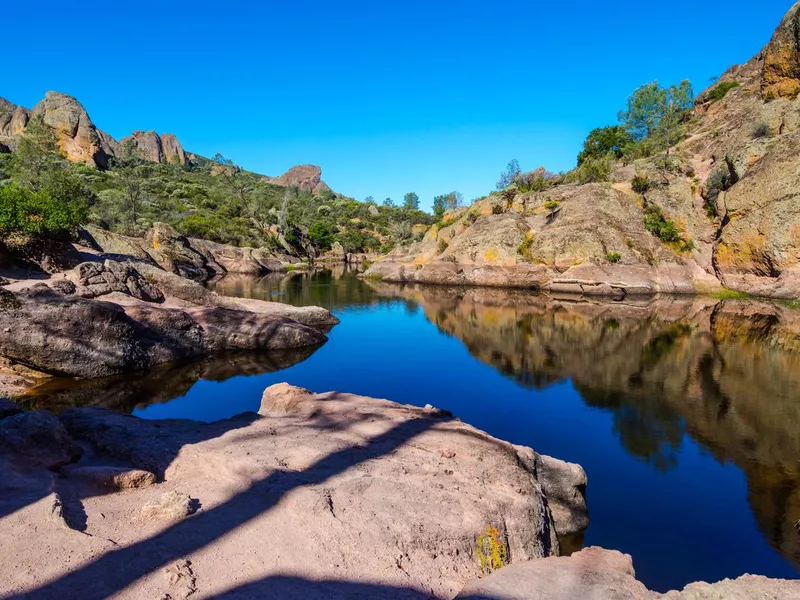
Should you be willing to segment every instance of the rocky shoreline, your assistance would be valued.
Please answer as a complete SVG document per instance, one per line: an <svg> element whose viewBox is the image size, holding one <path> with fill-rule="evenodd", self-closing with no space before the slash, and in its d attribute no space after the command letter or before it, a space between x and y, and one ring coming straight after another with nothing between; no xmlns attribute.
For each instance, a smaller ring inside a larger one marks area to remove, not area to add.
<svg viewBox="0 0 800 600"><path fill-rule="evenodd" d="M637 582L629 555L593 547L560 559L558 537L586 527L586 476L579 467L494 438L433 407L419 408L337 392L317 394L281 383L266 389L259 411L208 424L182 420L150 421L99 408L66 409L57 417L46 411L25 412L9 401L0 401L0 499L5 567L0 573L0 597L51 598L250 598L273 594L286 598L618 598L800 598L800 582L748 576L711 585L697 583L662 597ZM486 577L477 553L477 538L490 527L496 528L509 565Z"/></svg>

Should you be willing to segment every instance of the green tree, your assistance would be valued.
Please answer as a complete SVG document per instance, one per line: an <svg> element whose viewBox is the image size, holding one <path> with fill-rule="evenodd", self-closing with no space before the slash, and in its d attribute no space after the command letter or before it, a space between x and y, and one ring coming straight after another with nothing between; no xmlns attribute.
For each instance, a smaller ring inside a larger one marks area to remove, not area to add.
<svg viewBox="0 0 800 600"><path fill-rule="evenodd" d="M44 121L42 115L36 115L29 122L21 138L15 154L15 169L18 179L23 186L34 191L42 189L47 175L60 166L63 161L58 152L55 133Z"/></svg>
<svg viewBox="0 0 800 600"><path fill-rule="evenodd" d="M691 108L694 98L692 87L689 81L684 81L679 84L664 88L655 81L640 87L629 97L626 110L620 112L619 118L624 124L628 131L636 140L640 140L653 137L661 127L661 135L670 140L675 128L682 120L687 110Z"/></svg>
<svg viewBox="0 0 800 600"><path fill-rule="evenodd" d="M14 183L0 188L0 232L6 233L17 232L49 237L63 237L73 232L75 227L85 222L88 216L88 204L81 198L66 200L54 198L45 190L32 191Z"/></svg>
<svg viewBox="0 0 800 600"><path fill-rule="evenodd" d="M394 202L391 197L387 197L383 202L383 206L388 207L394 207Z"/></svg>
<svg viewBox="0 0 800 600"><path fill-rule="evenodd" d="M521 171L518 160L513 158L508 164L506 170L501 174L496 186L498 190L503 190L513 183L516 178L520 175Z"/></svg>
<svg viewBox="0 0 800 600"><path fill-rule="evenodd" d="M403 206L407 209L414 210L419 210L419 198L417 194L413 192L410 192L406 194L405 193Z"/></svg>
<svg viewBox="0 0 800 600"><path fill-rule="evenodd" d="M323 252L330 249L335 239L336 229L334 225L327 221L317 221L310 227L308 236L311 243L316 249Z"/></svg>
<svg viewBox="0 0 800 600"><path fill-rule="evenodd" d="M622 158L625 148L634 143L634 139L625 127L617 125L593 129L587 137L584 143L583 150L578 154L577 161L578 166L582 165L588 158L598 158L603 157L609 154L613 154L617 159Z"/></svg>
<svg viewBox="0 0 800 600"><path fill-rule="evenodd" d="M434 197L433 204L433 213L436 219L440 219L443 215L447 208L447 195L440 195Z"/></svg>

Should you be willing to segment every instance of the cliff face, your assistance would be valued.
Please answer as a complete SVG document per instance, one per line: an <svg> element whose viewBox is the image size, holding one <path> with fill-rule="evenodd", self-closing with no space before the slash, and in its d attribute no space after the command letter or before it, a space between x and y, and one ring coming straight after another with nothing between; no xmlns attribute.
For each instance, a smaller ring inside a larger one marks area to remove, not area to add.
<svg viewBox="0 0 800 600"><path fill-rule="evenodd" d="M698 96L693 118L687 124L686 138L670 150L670 169L659 168L656 157L614 166L608 183L580 185L552 185L543 190L494 194L470 206L447 213L441 225L430 230L421 242L398 250L371 268L370 274L392 281L508 286L620 296L642 292L714 292L724 287L748 293L777 297L800 296L800 35L800 2L789 11L765 49L747 63L730 68L718 81L733 86L720 100L707 89ZM655 208L675 224L682 241L662 242L645 228L646 211ZM633 190L635 175L647 177L651 185L642 194ZM720 175L725 174L726 184L718 196Z"/></svg>
<svg viewBox="0 0 800 600"><path fill-rule="evenodd" d="M295 188L305 191L310 191L317 195L325 191L330 191L328 185L320 179L322 171L320 167L315 165L300 165L291 168L281 176L277 177L264 177L263 180L274 185Z"/></svg>

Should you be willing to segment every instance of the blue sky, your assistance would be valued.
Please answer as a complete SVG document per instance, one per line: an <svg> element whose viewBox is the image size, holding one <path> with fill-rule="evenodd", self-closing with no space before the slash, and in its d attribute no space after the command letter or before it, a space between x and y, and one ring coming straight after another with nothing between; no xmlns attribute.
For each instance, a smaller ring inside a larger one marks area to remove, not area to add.
<svg viewBox="0 0 800 600"><path fill-rule="evenodd" d="M709 78L759 52L790 5L792 0L676 0L668 4L626 0L599 2L350 2L152 2L90 4L45 0L34 5L17 1L3 7L4 29L5 64L0 96L30 107L50 88L76 96L83 103L96 125L118 138L137 128L176 133L186 149L209 156L219 151L248 169L276 176L294 164L321 164L324 179L336 190L351 196L400 199L406 191L417 191L426 207L434 195L456 189L468 199L489 192L509 158L517 158L526 171L542 164L554 171L570 169L589 129L614 122L629 93L638 85L656 79L666 84L689 78L698 92L708 85Z"/></svg>

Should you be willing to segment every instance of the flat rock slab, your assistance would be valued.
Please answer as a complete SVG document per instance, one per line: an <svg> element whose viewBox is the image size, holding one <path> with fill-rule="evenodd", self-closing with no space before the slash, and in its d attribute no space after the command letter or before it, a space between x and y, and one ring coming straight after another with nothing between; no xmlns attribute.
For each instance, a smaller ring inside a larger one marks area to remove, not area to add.
<svg viewBox="0 0 800 600"><path fill-rule="evenodd" d="M481 575L475 551L477 537L491 525L500 529L514 562L552 555L559 551L554 524L538 477L534 451L500 441L434 408L425 409L341 393L316 394L283 385L266 391L260 412L210 424L187 421L149 421L98 408L70 409L61 414L68 432L91 449L92 464L102 462L150 471L164 479L162 483L110 493L92 493L64 468L58 482L66 514L82 514L83 532L61 528L55 536L38 503L25 505L3 519L4 568L0 572L0 595L29 593L28 598L161 598L190 588L200 597L261 598L281 589L281 598L452 598L466 582ZM29 543L34 531L41 543Z"/></svg>

